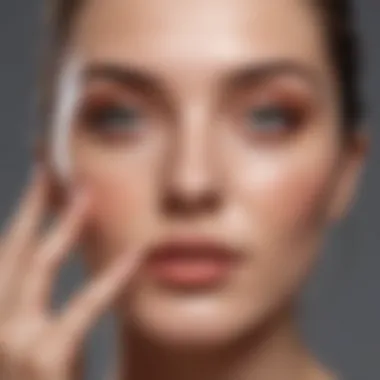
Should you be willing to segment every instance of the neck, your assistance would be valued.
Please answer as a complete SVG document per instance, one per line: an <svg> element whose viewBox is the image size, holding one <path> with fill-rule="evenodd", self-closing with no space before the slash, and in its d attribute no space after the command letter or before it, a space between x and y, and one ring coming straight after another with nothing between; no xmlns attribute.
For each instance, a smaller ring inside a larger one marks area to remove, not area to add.
<svg viewBox="0 0 380 380"><path fill-rule="evenodd" d="M155 344L144 339L136 332L121 327L122 334L120 363L118 379L123 380L148 380L152 379L161 380L259 380L330 380L334 378L318 366L309 354L298 337L297 330L289 313L281 313L268 324L259 329L259 333L255 332L223 348L211 349L202 348L194 349L182 349Z"/></svg>

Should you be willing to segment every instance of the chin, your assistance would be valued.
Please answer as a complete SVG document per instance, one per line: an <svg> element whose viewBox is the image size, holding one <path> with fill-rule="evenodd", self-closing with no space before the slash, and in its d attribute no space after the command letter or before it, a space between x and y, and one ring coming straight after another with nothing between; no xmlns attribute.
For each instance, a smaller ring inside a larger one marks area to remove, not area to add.
<svg viewBox="0 0 380 380"><path fill-rule="evenodd" d="M243 337L258 325L265 317L265 310L256 303L252 302L247 302L246 297L238 297L227 294L204 293L192 294L149 292L144 294L136 294L128 305L125 317L127 324L132 327L137 334L156 344L179 348L214 348L227 346Z"/></svg>

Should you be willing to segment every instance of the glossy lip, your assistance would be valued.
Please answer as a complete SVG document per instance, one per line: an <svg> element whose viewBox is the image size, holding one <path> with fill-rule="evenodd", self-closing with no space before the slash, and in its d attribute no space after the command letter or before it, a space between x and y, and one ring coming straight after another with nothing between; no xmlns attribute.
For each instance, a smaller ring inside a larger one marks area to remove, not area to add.
<svg viewBox="0 0 380 380"><path fill-rule="evenodd" d="M156 281L169 287L186 288L202 288L219 285L227 279L232 270L243 257L240 251L230 245L213 240L198 237L169 240L161 243L151 248L147 254L146 264L146 268L149 274L153 276Z"/></svg>

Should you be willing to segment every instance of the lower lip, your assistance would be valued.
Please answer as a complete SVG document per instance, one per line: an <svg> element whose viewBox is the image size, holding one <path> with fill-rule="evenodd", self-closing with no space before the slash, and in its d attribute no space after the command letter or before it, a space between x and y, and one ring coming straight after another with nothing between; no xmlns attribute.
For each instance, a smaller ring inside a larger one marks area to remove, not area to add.
<svg viewBox="0 0 380 380"><path fill-rule="evenodd" d="M216 285L224 281L228 276L232 268L232 264L231 260L214 258L206 258L200 257L192 258L174 257L172 258L159 260L154 260L148 264L149 273L158 281L167 285L186 287L202 287Z"/></svg>

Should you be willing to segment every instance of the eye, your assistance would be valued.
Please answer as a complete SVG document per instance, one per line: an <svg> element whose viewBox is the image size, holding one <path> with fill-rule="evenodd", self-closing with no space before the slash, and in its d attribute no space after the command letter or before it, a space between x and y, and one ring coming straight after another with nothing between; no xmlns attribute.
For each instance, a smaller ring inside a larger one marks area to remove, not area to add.
<svg viewBox="0 0 380 380"><path fill-rule="evenodd" d="M296 111L283 106L273 105L266 105L264 106L258 106L250 109L246 116L247 122L250 130L255 133L266 134L271 134L286 133L298 126L298 119Z"/></svg>
<svg viewBox="0 0 380 380"><path fill-rule="evenodd" d="M88 126L99 131L110 132L117 132L130 131L133 129L137 128L142 116L137 108L119 105L102 105L86 111L84 119Z"/></svg>

